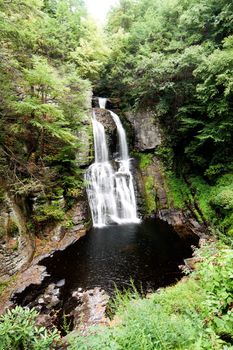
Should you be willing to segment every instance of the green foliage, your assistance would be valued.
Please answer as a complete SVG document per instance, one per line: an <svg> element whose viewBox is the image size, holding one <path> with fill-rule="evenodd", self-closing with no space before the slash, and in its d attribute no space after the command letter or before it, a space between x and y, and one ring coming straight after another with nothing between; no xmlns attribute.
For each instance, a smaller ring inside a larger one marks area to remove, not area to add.
<svg viewBox="0 0 233 350"><path fill-rule="evenodd" d="M197 257L201 261L196 272L188 279L181 281L176 285L159 291L143 299L136 293L117 294L115 302L116 316L115 314L116 323L111 327L94 328L89 336L71 338L69 349L91 349L95 350L100 349L152 349L178 349L182 350L191 349L202 350L219 349L230 349L232 338L232 289L232 251L222 246L217 247L213 245L199 251Z"/></svg>
<svg viewBox="0 0 233 350"><path fill-rule="evenodd" d="M103 40L104 33L89 19L83 22L84 28L84 37L80 39L79 45L77 47L74 52L71 52L70 57L72 62L74 62L77 66L77 72L81 77L90 79L92 82L96 82L103 67L106 62L109 53L108 48Z"/></svg>
<svg viewBox="0 0 233 350"><path fill-rule="evenodd" d="M153 155L151 154L141 153L137 153L136 155L139 159L139 163L140 169L144 170L145 169L150 165L152 164Z"/></svg>
<svg viewBox="0 0 233 350"><path fill-rule="evenodd" d="M0 87L0 176L5 182L5 186L10 188L12 195L19 195L29 203L34 196L45 196L45 207L31 214L41 222L45 220L61 220L64 214L61 209L51 206L51 199L56 196L56 186L61 186L64 191L65 200L70 203L77 198L77 193L82 187L82 173L79 169L80 164L76 155L85 151L80 139L83 132L87 134L91 91L91 84L97 79L109 52L105 44L104 35L88 16L83 0L48 0L42 1L28 0L0 1L0 42L1 46Z"/></svg>
<svg viewBox="0 0 233 350"><path fill-rule="evenodd" d="M148 169L153 162L153 154L139 153L138 152L134 154L137 158L139 161L139 166L143 173L143 180L145 188L145 193L144 198L145 196L145 202L144 207L145 213L150 215L156 211L156 189L157 191L156 185L154 179L152 175L147 175L149 174Z"/></svg>
<svg viewBox="0 0 233 350"><path fill-rule="evenodd" d="M7 234L11 237L17 237L17 236L19 233L19 229L17 225L14 221L10 220L9 224L8 225L8 229Z"/></svg>
<svg viewBox="0 0 233 350"><path fill-rule="evenodd" d="M64 209L60 207L59 203L54 203L50 204L46 203L41 205L36 208L35 213L33 217L38 223L50 221L61 221L64 219L65 215Z"/></svg>
<svg viewBox="0 0 233 350"><path fill-rule="evenodd" d="M177 175L171 171L166 171L165 175L166 179L168 202L169 206L172 208L186 209L188 205L192 207L192 209L199 221L203 221L203 218L211 227L217 227L221 232L232 238L233 230L232 220L233 216L233 203L232 205L233 190L232 186L233 182L232 174L226 174L219 177L215 184L211 185L199 176L187 175L187 181L184 181L184 178ZM216 177L216 171L214 167L208 174L214 178ZM222 167L217 167L217 172Z"/></svg>
<svg viewBox="0 0 233 350"><path fill-rule="evenodd" d="M218 335L224 338L233 339L233 312L232 308L233 298L233 283L232 272L233 250L226 247L218 249L220 247L212 247L213 253L209 255L209 249L208 245L200 254L202 258L201 268L199 272L199 275L201 279L201 284L206 293L206 299L203 303L205 308L206 316L207 321Z"/></svg>
<svg viewBox="0 0 233 350"><path fill-rule="evenodd" d="M145 181L145 192L146 208L146 212L147 214L151 214L155 213L156 209L156 189L154 180L153 176L146 176Z"/></svg>
<svg viewBox="0 0 233 350"><path fill-rule="evenodd" d="M192 198L190 190L188 186L182 177L178 177L171 171L166 171L166 178L167 192L169 207L174 208L185 209L186 207L188 202L191 201L192 203Z"/></svg>
<svg viewBox="0 0 233 350"><path fill-rule="evenodd" d="M16 309L8 310L4 315L0 317L0 349L3 350L9 349L13 350L26 349L37 350L41 350L56 349L56 341L59 340L59 334L57 330L49 331L44 328L45 327L36 326L36 319L38 315L37 311L33 309L23 308L16 305Z"/></svg>
<svg viewBox="0 0 233 350"><path fill-rule="evenodd" d="M225 174L219 178L215 185L210 186L209 184L200 177L193 177L193 176L189 178L191 187L194 193L194 198L197 202L207 222L219 228L222 232L226 234L231 235L232 229L232 216L233 212L232 201L232 182L233 184L232 174Z"/></svg>
<svg viewBox="0 0 233 350"><path fill-rule="evenodd" d="M215 186L212 188L210 200L210 204L213 208L218 214L218 218L221 220L218 222L218 226L223 232L229 234L232 238L233 230L233 204L232 200L233 190L233 174L226 174L219 178Z"/></svg>
<svg viewBox="0 0 233 350"><path fill-rule="evenodd" d="M216 216L214 211L211 207L210 203L210 199L212 188L202 177L198 177L191 176L189 179L190 185L193 192L194 198L197 202L200 208L203 215L207 222L211 223L211 222Z"/></svg>
<svg viewBox="0 0 233 350"><path fill-rule="evenodd" d="M137 108L145 108L149 106L159 118L167 138L167 144L157 151L161 159L165 161L167 168L171 170L178 166L182 173L191 168L191 172L207 176L211 181L215 181L217 177L232 170L232 136L233 132L232 103L232 53L233 43L232 16L233 6L232 1L228 0L215 1L211 0L207 3L202 0L170 0L164 1L129 0L121 1L110 14L107 28L112 49L98 89L107 89L111 91L112 95L121 96L122 104Z"/></svg>
<svg viewBox="0 0 233 350"><path fill-rule="evenodd" d="M156 149L155 154L161 159L168 170L172 169L174 161L174 153L172 148L167 146L163 146L165 145L161 146L160 146Z"/></svg>

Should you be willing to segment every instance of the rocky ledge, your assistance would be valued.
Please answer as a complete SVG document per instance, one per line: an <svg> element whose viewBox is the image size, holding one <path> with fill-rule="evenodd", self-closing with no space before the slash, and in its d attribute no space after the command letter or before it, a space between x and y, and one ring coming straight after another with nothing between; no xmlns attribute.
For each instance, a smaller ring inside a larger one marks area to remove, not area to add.
<svg viewBox="0 0 233 350"><path fill-rule="evenodd" d="M166 222L170 225L172 225L174 229L181 238L184 238L192 236L197 236L201 238L208 238L207 231L207 227L203 224L201 224L194 219L190 212L180 210L176 209L162 209L157 212L156 216L160 219Z"/></svg>

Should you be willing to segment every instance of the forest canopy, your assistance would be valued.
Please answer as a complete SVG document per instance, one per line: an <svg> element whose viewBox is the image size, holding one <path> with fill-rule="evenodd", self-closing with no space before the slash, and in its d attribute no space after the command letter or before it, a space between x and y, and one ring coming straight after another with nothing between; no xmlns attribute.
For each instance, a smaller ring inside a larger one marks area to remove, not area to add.
<svg viewBox="0 0 233 350"><path fill-rule="evenodd" d="M233 233L232 219L233 215L231 201L233 179L232 175L233 165L232 157L233 141L233 6L232 0L154 0L120 0L119 5L112 9L109 15L106 29L111 50L108 60L96 88L98 94L112 94L112 96L120 96L123 108L137 110L148 108L153 111L164 131L165 140L162 149L158 151L168 169L172 169L177 175L186 178L197 197L202 193L205 201L206 220L214 222L211 212L214 208L216 224L224 220L223 229ZM196 176L201 178L192 182L190 179Z"/></svg>
<svg viewBox="0 0 233 350"><path fill-rule="evenodd" d="M1 180L10 190L13 195L17 194L28 196L35 191L43 193L44 199L57 197L77 189L82 178L77 160L77 155L81 146L78 134L81 129L90 104L91 85L97 80L102 67L105 62L108 52L103 40L101 31L88 15L83 0L19 0L6 1L0 0L0 37L1 45L0 84L1 88L0 99L0 170ZM41 212L46 219L45 207Z"/></svg>
<svg viewBox="0 0 233 350"><path fill-rule="evenodd" d="M178 147L180 152L197 167L208 174L215 167L216 171L221 169L221 164L224 163L224 167L231 168L232 133L233 129L232 101L233 87L232 83L233 55L233 2L228 0L215 1L194 0L190 1L184 0L153 1L143 0L138 1L130 0L121 0L120 5L112 10L109 16L107 28L112 46L111 54L100 84L100 91L105 89L111 91L113 95L120 95L124 102L134 108L147 105L156 110L156 114L166 126L173 147Z"/></svg>

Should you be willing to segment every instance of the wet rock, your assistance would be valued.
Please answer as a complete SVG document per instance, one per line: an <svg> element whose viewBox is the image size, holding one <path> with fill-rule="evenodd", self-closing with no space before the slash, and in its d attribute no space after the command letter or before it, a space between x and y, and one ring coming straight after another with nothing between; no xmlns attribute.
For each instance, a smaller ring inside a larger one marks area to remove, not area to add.
<svg viewBox="0 0 233 350"><path fill-rule="evenodd" d="M58 281L56 284L57 287L63 287L65 284L65 279L61 279L63 280Z"/></svg>
<svg viewBox="0 0 233 350"><path fill-rule="evenodd" d="M88 290L81 293L77 291L73 293L73 297L74 296L79 299L80 305L75 308L70 314L74 319L74 329L78 329L82 334L86 334L88 330L91 326L103 324L108 324L109 320L105 314L107 304L109 300L109 296L101 289L96 287L92 290Z"/></svg>
<svg viewBox="0 0 233 350"><path fill-rule="evenodd" d="M72 232L80 230L82 227L80 229L80 225L84 222L83 221L87 220L87 219L89 215L88 209L88 205L87 200L81 200L83 201L79 201L73 210L72 215L72 221L74 225L70 230Z"/></svg>
<svg viewBox="0 0 233 350"><path fill-rule="evenodd" d="M126 117L132 125L134 131L135 137L135 147L140 151L153 150L162 143L162 134L160 126L158 121L153 111L148 110L146 111L139 111L135 113L129 112L126 113Z"/></svg>
<svg viewBox="0 0 233 350"><path fill-rule="evenodd" d="M116 126L113 120L109 111L107 110L102 109L98 108L95 108L95 112L97 121L98 121L104 126L106 131L109 133L114 133L116 129Z"/></svg>
<svg viewBox="0 0 233 350"><path fill-rule="evenodd" d="M46 328L46 329L50 329L54 327L53 322L53 320L50 315L44 314L40 314L37 318L36 323L38 326L42 326Z"/></svg>
<svg viewBox="0 0 233 350"><path fill-rule="evenodd" d="M93 97L92 100L92 107L95 108L99 108L99 102L98 97Z"/></svg>
<svg viewBox="0 0 233 350"><path fill-rule="evenodd" d="M148 189L146 187L149 180L150 186L150 192L149 194L150 198L150 202L153 201L154 212L146 213L151 215L155 214L155 210L164 209L168 208L166 186L164 175L163 167L159 159L155 156L151 158L151 162L148 166L143 169L138 169L135 175L136 180L137 184L137 199L139 210L142 214L145 214L145 207L147 207L148 195Z"/></svg>
<svg viewBox="0 0 233 350"><path fill-rule="evenodd" d="M41 285L44 280L48 275L46 269L46 268L47 267L43 266L36 265L31 267L22 274L20 280L17 282L14 293L11 298L14 298L14 295L23 293L30 285L34 285L38 286Z"/></svg>
<svg viewBox="0 0 233 350"><path fill-rule="evenodd" d="M197 236L201 238L206 238L207 236L207 229L205 225L198 222L193 218L189 212L185 212L181 210L175 209L164 209L158 211L157 216L160 219L167 222L170 226L171 224L175 230L181 238L184 238L192 236L194 237Z"/></svg>
<svg viewBox="0 0 233 350"><path fill-rule="evenodd" d="M58 225L52 230L50 228L49 233L51 236L51 240L54 242L59 242L61 240L65 233L65 228L61 225L60 224Z"/></svg>
<svg viewBox="0 0 233 350"><path fill-rule="evenodd" d="M190 271L194 271L196 269L197 265L201 260L200 258L194 257L192 258L190 258L184 259L185 267Z"/></svg>
<svg viewBox="0 0 233 350"><path fill-rule="evenodd" d="M49 305L49 307L53 308L55 306L60 303L60 301L58 297L54 295L53 297L52 295Z"/></svg>

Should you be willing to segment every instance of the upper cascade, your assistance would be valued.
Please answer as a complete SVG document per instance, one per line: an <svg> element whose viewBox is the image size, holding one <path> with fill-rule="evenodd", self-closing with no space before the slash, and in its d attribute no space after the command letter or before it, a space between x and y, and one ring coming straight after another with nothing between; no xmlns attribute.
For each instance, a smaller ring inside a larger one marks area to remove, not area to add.
<svg viewBox="0 0 233 350"><path fill-rule="evenodd" d="M92 217L94 227L102 227L114 223L120 224L131 223L139 223L140 221L137 214L136 198L133 183L133 177L130 168L130 160L128 152L128 148L126 134L121 122L119 116L111 111L109 111L116 125L119 142L119 158L114 160L114 168L118 169L114 171L112 164L109 161L109 155L104 126L97 120L94 110L93 112L92 120L94 137L95 155L95 163L90 166L86 172L85 177L87 184L87 191ZM99 104L100 108L105 109L107 100L106 98L99 98Z"/></svg>
<svg viewBox="0 0 233 350"><path fill-rule="evenodd" d="M100 108L105 109L106 108L107 98L99 98L101 97L98 98L99 106Z"/></svg>

